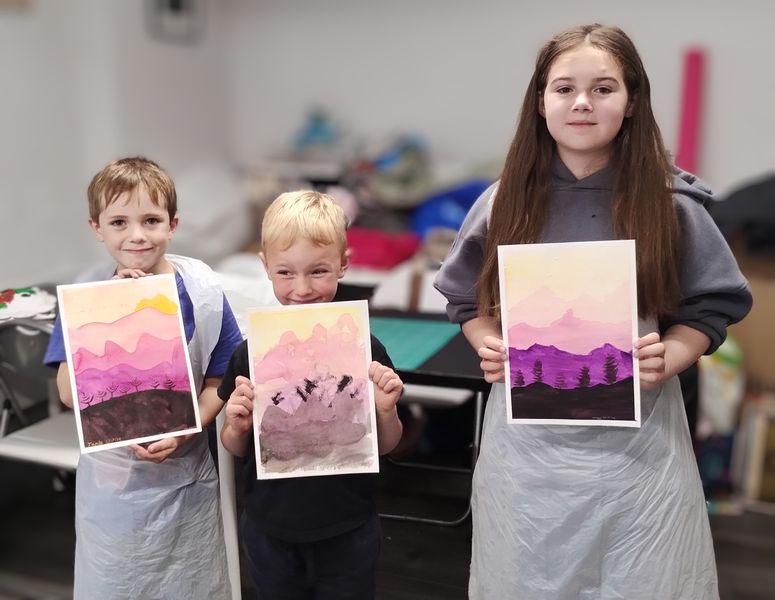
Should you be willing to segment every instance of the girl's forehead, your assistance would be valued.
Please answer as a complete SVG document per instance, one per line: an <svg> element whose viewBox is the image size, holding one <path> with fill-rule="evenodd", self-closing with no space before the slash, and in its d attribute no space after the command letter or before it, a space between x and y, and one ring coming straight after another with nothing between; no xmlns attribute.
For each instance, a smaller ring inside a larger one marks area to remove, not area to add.
<svg viewBox="0 0 775 600"><path fill-rule="evenodd" d="M557 78L596 77L609 77L621 80L623 76L622 68L609 52L601 48L585 43L568 50L559 55L550 66L547 79L548 83Z"/></svg>

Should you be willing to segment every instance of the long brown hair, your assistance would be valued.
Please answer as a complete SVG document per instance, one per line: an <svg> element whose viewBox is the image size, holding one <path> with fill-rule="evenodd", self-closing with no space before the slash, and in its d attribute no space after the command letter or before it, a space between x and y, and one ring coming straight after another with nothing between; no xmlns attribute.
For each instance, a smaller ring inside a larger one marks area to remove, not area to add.
<svg viewBox="0 0 775 600"><path fill-rule="evenodd" d="M629 37L618 28L592 24L565 30L546 43L538 54L535 69L524 97L515 135L508 152L490 215L483 266L478 283L479 316L498 318L499 309L497 245L538 242L546 221L554 142L538 109L540 95L545 90L550 67L560 55L585 43L606 51L622 69L625 84L632 107L631 116L625 119L613 143L610 163L615 173L612 214L614 234L618 239L636 239L639 313L643 316L658 316L667 314L677 306L680 297L679 228L672 197L670 162L652 111L649 81L638 52Z"/></svg>

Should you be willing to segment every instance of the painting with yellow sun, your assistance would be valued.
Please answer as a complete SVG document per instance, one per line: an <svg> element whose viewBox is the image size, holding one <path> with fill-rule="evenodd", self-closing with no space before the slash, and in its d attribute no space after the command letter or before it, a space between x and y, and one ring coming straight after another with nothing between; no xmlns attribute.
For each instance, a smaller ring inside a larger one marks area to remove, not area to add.
<svg viewBox="0 0 775 600"><path fill-rule="evenodd" d="M81 449L88 452L152 441L202 431L175 276L169 274L91 283L57 286L59 306Z"/></svg>

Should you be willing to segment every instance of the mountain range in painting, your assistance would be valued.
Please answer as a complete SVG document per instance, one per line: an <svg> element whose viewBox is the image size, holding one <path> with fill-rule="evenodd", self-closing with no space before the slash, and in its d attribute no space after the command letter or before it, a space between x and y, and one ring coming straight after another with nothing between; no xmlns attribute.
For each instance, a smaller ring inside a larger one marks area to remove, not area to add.
<svg viewBox="0 0 775 600"><path fill-rule="evenodd" d="M509 346L517 348L525 348L536 343L548 346L555 346L576 354L584 354L607 343L620 348L630 348L633 342L629 320L621 322L601 321L595 321L579 318L575 313L574 309L569 308L557 319L545 326L539 327L522 322L509 327L508 332Z"/></svg>
<svg viewBox="0 0 775 600"><path fill-rule="evenodd" d="M71 332L72 362L82 409L122 396L144 390L165 389L171 391L185 392L190 390L187 361L184 348L181 342L179 318L177 314L169 314L149 307L131 313L111 323L89 323ZM154 335L140 332L153 331Z"/></svg>
<svg viewBox="0 0 775 600"><path fill-rule="evenodd" d="M555 347L535 344L524 350L509 347L509 359L512 387L524 387L535 382L541 382L559 389L569 389L581 387L588 387L600 384L609 385L632 377L632 355L617 348L610 344L606 343L599 347L583 355L566 352Z"/></svg>

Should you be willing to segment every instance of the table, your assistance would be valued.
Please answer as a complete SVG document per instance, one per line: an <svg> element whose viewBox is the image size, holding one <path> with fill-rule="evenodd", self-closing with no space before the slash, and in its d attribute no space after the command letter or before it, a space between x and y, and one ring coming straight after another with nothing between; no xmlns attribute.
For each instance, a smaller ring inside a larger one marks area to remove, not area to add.
<svg viewBox="0 0 775 600"><path fill-rule="evenodd" d="M479 364L480 360L462 333L458 325L447 323L445 315L424 313L411 313L371 309L370 314L371 332L384 344L395 366L396 371L405 383L465 389L474 392L475 404L472 451L470 468L463 469L404 462L395 464L416 468L472 472L479 454L485 394L489 393L490 385L483 378ZM459 517L452 520L433 519L410 515L380 514L386 518L450 526L460 524L470 516L470 501L467 510Z"/></svg>

